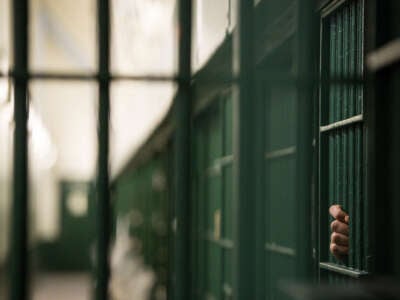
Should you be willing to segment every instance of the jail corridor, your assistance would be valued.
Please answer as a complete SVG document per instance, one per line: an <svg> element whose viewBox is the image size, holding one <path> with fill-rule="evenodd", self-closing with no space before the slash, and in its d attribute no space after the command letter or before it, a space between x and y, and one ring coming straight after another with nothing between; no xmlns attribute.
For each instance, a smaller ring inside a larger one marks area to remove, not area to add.
<svg viewBox="0 0 400 300"><path fill-rule="evenodd" d="M400 299L400 224L399 220L400 136L400 2L395 0L169 0L0 0L0 299L21 300L241 300Z"/></svg>

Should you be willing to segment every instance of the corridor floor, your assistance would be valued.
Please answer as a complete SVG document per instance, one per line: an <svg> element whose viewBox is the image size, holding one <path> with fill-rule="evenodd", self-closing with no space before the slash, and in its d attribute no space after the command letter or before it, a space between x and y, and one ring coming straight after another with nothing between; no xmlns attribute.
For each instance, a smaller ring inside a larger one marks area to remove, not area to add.
<svg viewBox="0 0 400 300"><path fill-rule="evenodd" d="M90 299L91 283L90 278L90 274L84 273L49 273L38 275L32 287L33 296L33 300L86 300Z"/></svg>

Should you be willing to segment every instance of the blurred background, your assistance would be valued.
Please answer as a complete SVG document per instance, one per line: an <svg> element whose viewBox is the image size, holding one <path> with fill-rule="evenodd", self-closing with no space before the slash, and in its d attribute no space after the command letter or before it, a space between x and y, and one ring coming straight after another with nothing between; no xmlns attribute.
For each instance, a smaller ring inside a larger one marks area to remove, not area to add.
<svg viewBox="0 0 400 300"><path fill-rule="evenodd" d="M399 299L400 257L399 182L400 176L399 141L400 84L399 0L394 0L109 0L28 0L28 78L18 72L13 56L22 53L13 48L13 41L23 41L23 34L12 35L13 30L24 21L23 12L12 12L12 6L25 0L0 0L0 299L18 300L19 282L27 275L29 300L89 299L136 300L192 299L227 300ZM329 250L331 238L329 206L339 203L349 215L349 253L343 261L335 258ZM14 143L24 132L17 117L24 103L15 99L25 78L28 92L27 106L28 184L24 183L24 164L14 160L22 154L23 144ZM98 3L109 3L110 29L110 74L105 74L99 55L104 28L98 9ZM23 269L24 243L19 235L27 219L27 274L19 274L15 267L20 261ZM103 82L110 85L110 108L108 118L100 118L107 112ZM23 212L26 187L28 191L28 212ZM108 120L109 124L109 154L105 126Z"/></svg>
<svg viewBox="0 0 400 300"><path fill-rule="evenodd" d="M29 249L32 274L32 299L88 299L91 291L91 266L93 262L95 224L94 201L94 185L97 155L97 135L98 93L95 82L51 80L32 80L29 85L30 110L29 115ZM112 14L111 68L114 74L175 76L177 70L176 1L172 0L143 1L139 0L111 0ZM30 38L29 55L29 68L32 72L81 73L94 73L97 69L96 2L91 0L75 1L30 0L29 23ZM176 88L173 80L157 82L113 82L111 88L111 173L114 178L169 111ZM5 298L5 280L4 276L9 248L12 187L13 124L13 81L1 77L0 86L0 243L1 299ZM195 3L196 15L194 19L193 52L193 70L199 70L235 24L230 1L218 1L200 0ZM6 72L12 63L11 34L11 0L0 0L0 66L2 72ZM150 280L155 280L151 270L147 270Z"/></svg>

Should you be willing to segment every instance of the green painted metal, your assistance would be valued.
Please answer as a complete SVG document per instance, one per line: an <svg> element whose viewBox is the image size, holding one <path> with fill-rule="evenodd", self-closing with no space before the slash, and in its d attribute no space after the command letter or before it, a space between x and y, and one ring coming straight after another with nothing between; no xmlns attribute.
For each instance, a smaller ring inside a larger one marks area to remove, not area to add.
<svg viewBox="0 0 400 300"><path fill-rule="evenodd" d="M297 150L296 173L296 188L297 204L296 208L297 214L297 223L296 238L298 257L296 265L297 269L297 280L299 281L312 279L312 260L313 252L311 246L312 221L311 220L312 187L313 169L313 153L315 148L313 138L313 121L314 111L313 106L316 86L315 77L317 51L318 47L317 32L317 17L314 8L316 3L312 0L303 0L298 3L297 10L298 17L297 24L298 29L296 37L295 49L296 71L298 99L297 106L297 119L296 146Z"/></svg>
<svg viewBox="0 0 400 300"><path fill-rule="evenodd" d="M190 130L191 126L190 119L191 97L191 56L192 4L191 0L177 0L178 10L179 41L178 50L179 59L178 64L178 89L174 104L176 125L174 147L174 170L175 174L174 178L175 214L176 226L174 252L174 274L175 278L174 299L179 300L184 300L189 299L190 281L190 260L189 256L190 242L189 238L190 228L190 212L189 208L190 198Z"/></svg>
<svg viewBox="0 0 400 300"><path fill-rule="evenodd" d="M231 90L221 92L209 106L199 115L194 119L193 162L193 194L191 211L194 218L192 225L193 244L191 252L193 262L193 282L191 294L192 299L202 299L207 296L216 299L230 299L232 295L232 274L233 229L232 194L233 190L232 181L232 166L233 162L232 149L232 101Z"/></svg>
<svg viewBox="0 0 400 300"><path fill-rule="evenodd" d="M271 50L258 67L257 79L258 97L261 101L257 103L257 109L263 111L263 137L256 140L264 140L262 157L264 169L262 189L263 196L257 196L257 221L257 227L263 226L263 230L259 230L258 239L264 242L256 248L262 248L263 255L257 260L263 262L263 271L257 271L257 299L290 299L281 282L308 279L312 276L311 221L311 181L313 169L313 145L312 141L313 127L313 92L315 88L313 68L315 64L316 51L310 51L313 44L317 50L315 16L312 8L314 4L310 1L294 1L289 4L270 5L270 9L281 13L270 17L269 32L280 32L281 28L279 20L285 16L285 21L294 23L294 30L289 28L284 40ZM278 71L283 78L290 78L294 75L294 81L271 81L270 77ZM255 269L260 269L258 262Z"/></svg>
<svg viewBox="0 0 400 300"><path fill-rule="evenodd" d="M256 236L254 215L256 210L254 171L257 165L253 144L256 134L255 114L257 114L257 100L255 96L254 71L254 6L253 1L241 0L238 3L238 18L236 31L233 38L233 61L234 75L238 77L238 82L234 85L233 114L234 118L233 141L233 153L234 157L233 174L233 218L234 222L233 237L234 244L233 259L233 297L237 299L254 299L255 291L255 254Z"/></svg>
<svg viewBox="0 0 400 300"><path fill-rule="evenodd" d="M169 251L169 242L168 231L170 198L169 193L170 179L167 178L167 152L162 153L154 156L142 165L121 175L115 183L115 213L116 219L128 221L130 236L134 239L141 249L139 253L146 266L152 269L156 275L156 283L153 290L166 290L168 285Z"/></svg>
<svg viewBox="0 0 400 300"><path fill-rule="evenodd" d="M10 252L11 256L10 299L15 300L23 300L28 298L29 294L29 287L28 280L29 276L28 245L28 235L27 231L28 223L28 148L27 140L28 136L27 128L28 110L27 80L28 66L28 0L17 0L13 2L13 24L14 78L14 147L13 164L14 168L13 177L13 192L12 215L11 244Z"/></svg>
<svg viewBox="0 0 400 300"><path fill-rule="evenodd" d="M297 199L296 194L296 125L296 91L294 87L288 87L284 89L274 86L269 86L264 100L266 104L265 117L266 126L265 149L265 208L264 212L265 224L265 234L264 241L266 280L265 299L271 299L275 298L286 299L280 290L278 284L280 280L287 280L296 278L296 262L297 258L296 243L296 211L286 209L290 207L295 207Z"/></svg>
<svg viewBox="0 0 400 300"><path fill-rule="evenodd" d="M108 285L110 273L109 260L111 225L111 211L109 181L109 125L110 103L110 88L109 83L110 61L110 5L109 0L97 0L97 6L98 28L98 64L99 76L98 80L99 90L98 133L98 164L96 188L97 208L97 232L96 263L95 267L96 271L95 296L96 300L104 300L108 299Z"/></svg>
<svg viewBox="0 0 400 300"><path fill-rule="evenodd" d="M359 270L366 270L365 257L365 249L368 226L366 210L368 206L364 190L365 183L364 130L362 118L360 116L360 121L343 124L332 130L321 130L320 137L320 186L321 232L327 231L321 234L321 261L326 261ZM350 82L353 78L362 78L363 74L364 54L364 0L348 1L329 8L329 12L322 17L321 56L321 70L325 69L326 77L323 76L320 104L320 127L364 114L363 104L364 98L363 85ZM328 207L334 203L342 205L350 216L350 234L351 244L349 256L346 261L340 262L328 254L329 236L330 229L329 224L331 220L327 217ZM325 274L333 282L346 282L345 278L331 270ZM342 83L329 82L330 79L341 79ZM328 164L322 161L328 159Z"/></svg>

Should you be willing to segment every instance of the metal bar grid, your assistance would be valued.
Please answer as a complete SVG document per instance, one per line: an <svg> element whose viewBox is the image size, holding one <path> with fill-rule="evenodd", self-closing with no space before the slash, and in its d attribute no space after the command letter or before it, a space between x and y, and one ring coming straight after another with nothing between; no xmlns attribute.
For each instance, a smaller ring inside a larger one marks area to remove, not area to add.
<svg viewBox="0 0 400 300"><path fill-rule="evenodd" d="M13 183L14 187L11 258L10 299L23 300L29 297L28 270L27 235L28 217L28 163L27 126L29 103L27 97L28 80L72 80L81 81L88 80L97 81L99 86L98 141L99 148L96 192L97 198L97 246L95 284L95 299L108 299L109 259L111 213L109 181L109 126L110 104L110 82L118 80L137 81L170 81L179 83L176 118L177 122L177 151L180 155L176 156L176 167L183 171L182 176L177 176L177 213L180 217L178 227L181 231L176 240L177 251L179 255L175 257L178 262L175 269L178 285L176 289L176 299L187 299L187 285L185 280L188 276L188 262L184 259L187 254L187 211L187 204L189 185L186 181L189 162L189 152L188 141L189 135L190 79L191 0L179 0L179 23L181 30L179 49L179 76L159 76L147 75L137 76L110 74L110 0L98 0L97 5L99 69L98 73L93 74L79 73L50 73L44 72L34 73L28 71L28 17L29 13L28 0L14 0L13 5L13 30L14 68L7 73L1 73L0 77L12 78L14 82L15 104L14 116L15 120L14 143L14 174Z"/></svg>
<svg viewBox="0 0 400 300"><path fill-rule="evenodd" d="M326 84L327 80L322 86L320 100L320 124L319 128L320 142L320 184L320 214L326 214L327 207L332 204L340 204L350 214L350 239L352 243L348 260L341 263L335 260L326 253L321 253L319 268L329 271L328 279L332 281L344 281L345 277L333 274L337 274L352 276L349 272L337 272L337 268L344 268L341 264L359 270L364 270L363 257L364 234L362 227L364 220L364 212L362 207L364 179L363 164L364 150L363 127L364 120L363 109L363 84ZM331 77L363 76L363 63L364 59L363 50L364 33L363 22L363 0L343 1L327 14L322 16L321 75ZM328 226L329 222L328 217L321 217L320 222L320 247L327 249L329 232ZM329 69L323 71L327 74L322 73L322 68ZM338 266L327 268L326 265ZM324 163L325 158L328 162Z"/></svg>

